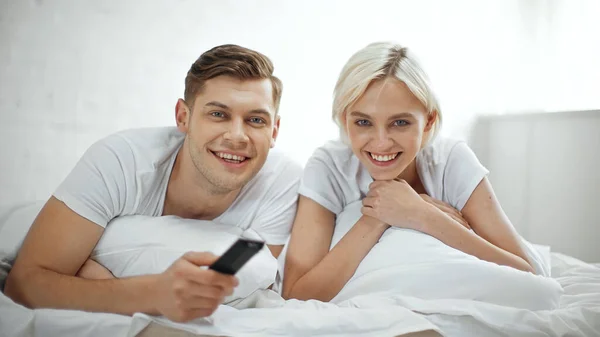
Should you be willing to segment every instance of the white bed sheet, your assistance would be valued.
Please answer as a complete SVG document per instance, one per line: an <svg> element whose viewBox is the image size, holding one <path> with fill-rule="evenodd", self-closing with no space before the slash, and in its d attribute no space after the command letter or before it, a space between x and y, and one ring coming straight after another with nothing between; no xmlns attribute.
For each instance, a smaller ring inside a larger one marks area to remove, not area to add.
<svg viewBox="0 0 600 337"><path fill-rule="evenodd" d="M565 291L556 310L530 311L465 300L423 300L406 296L395 296L388 294L360 296L336 305L317 301L283 301L275 292L267 291L255 293L248 299L246 304L257 308L241 310L223 306L210 318L181 325L162 319L139 314L132 317L67 310L30 310L16 304L4 295L0 296L0 336L135 336L153 321L162 324L205 335L282 336L287 335L336 336L350 335L359 336L396 336L406 333L433 329L447 336L600 336L600 268L565 255L552 253L552 275L563 287Z"/></svg>

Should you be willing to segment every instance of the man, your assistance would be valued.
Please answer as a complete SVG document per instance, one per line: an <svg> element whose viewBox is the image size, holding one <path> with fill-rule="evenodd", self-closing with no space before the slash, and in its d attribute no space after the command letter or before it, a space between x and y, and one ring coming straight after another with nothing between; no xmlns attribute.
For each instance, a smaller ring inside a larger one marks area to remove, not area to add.
<svg viewBox="0 0 600 337"><path fill-rule="evenodd" d="M247 229L251 227L264 239L273 255L278 256L288 236L296 209L296 190L302 168L278 152L272 151L279 129L278 109L282 88L280 80L274 76L271 60L259 53L236 45L223 45L207 51L193 64L186 77L184 98L177 101L175 114L177 127L130 130L112 135L96 143L90 148L40 212L25 240L6 283L5 293L16 301L33 308L60 308L131 315L136 312L163 315L175 321L186 321L211 314L238 283L236 278L199 267L209 265L217 259L209 253L188 252L161 274L119 279L99 276L103 268L87 259L110 221L115 217L134 214L155 216L174 215L186 218L210 220L214 219Z"/></svg>

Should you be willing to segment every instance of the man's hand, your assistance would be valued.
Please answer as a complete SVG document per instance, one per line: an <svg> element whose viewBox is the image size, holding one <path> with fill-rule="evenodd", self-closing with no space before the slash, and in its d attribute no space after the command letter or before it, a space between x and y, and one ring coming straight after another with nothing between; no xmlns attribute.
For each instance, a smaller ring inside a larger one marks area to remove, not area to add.
<svg viewBox="0 0 600 337"><path fill-rule="evenodd" d="M83 265L77 273L76 276L86 279L94 279L98 280L103 279L114 279L115 277L110 271L100 264L92 259L88 259Z"/></svg>
<svg viewBox="0 0 600 337"><path fill-rule="evenodd" d="M184 322L197 318L211 315L223 301L224 297L232 294L234 288L239 284L236 277L219 273L212 270L200 268L200 266L210 266L218 257L210 253L188 252L176 261L164 272L158 275L155 288L156 304L156 311L175 322Z"/></svg>
<svg viewBox="0 0 600 337"><path fill-rule="evenodd" d="M156 290L156 311L175 322L184 322L197 318L211 315L223 301L224 297L233 294L233 289L238 283L237 278L215 272L211 270L199 268L202 266L207 266L216 261L217 257L209 253L188 252L175 262L162 274L157 275ZM88 259L79 271L76 276L88 279L115 279L114 275L107 269L94 260Z"/></svg>
<svg viewBox="0 0 600 337"><path fill-rule="evenodd" d="M426 194L420 194L421 198L428 203L434 206L468 229L470 230L471 228L467 221L466 221L462 215L463 214L450 205L442 201L432 198Z"/></svg>

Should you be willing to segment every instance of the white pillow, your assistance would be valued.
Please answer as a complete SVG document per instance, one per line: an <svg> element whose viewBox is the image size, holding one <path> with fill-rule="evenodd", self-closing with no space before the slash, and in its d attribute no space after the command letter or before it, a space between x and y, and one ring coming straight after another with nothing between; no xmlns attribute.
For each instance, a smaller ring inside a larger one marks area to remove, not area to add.
<svg viewBox="0 0 600 337"><path fill-rule="evenodd" d="M16 205L8 209L4 209L0 218L0 255L2 259L12 262L15 258L33 222L41 210L45 203L45 201L37 201Z"/></svg>
<svg viewBox="0 0 600 337"><path fill-rule="evenodd" d="M563 290L559 283L553 279L519 271L513 268L484 261L450 247L433 237L417 231L392 227L386 231L378 242L360 264L353 276L332 302L337 303L367 293L383 292L429 299L460 299L481 301L501 305L532 310L553 309L557 307ZM363 202L358 201L347 206L337 218L331 248L346 234L362 215L360 211Z"/></svg>
<svg viewBox="0 0 600 337"><path fill-rule="evenodd" d="M107 268L117 277L125 277L160 273L167 269L171 264L187 251L205 251L220 255L226 251L239 237L261 240L259 236L252 230L244 231L238 227L224 225L209 221L185 219L173 216L153 217L136 215L119 217L111 221L107 226L100 240L92 253L92 258ZM236 300L242 299L259 289L266 289L274 282L277 269L277 262L266 246L252 258L236 275L240 282L233 294L225 299L225 303L231 303Z"/></svg>

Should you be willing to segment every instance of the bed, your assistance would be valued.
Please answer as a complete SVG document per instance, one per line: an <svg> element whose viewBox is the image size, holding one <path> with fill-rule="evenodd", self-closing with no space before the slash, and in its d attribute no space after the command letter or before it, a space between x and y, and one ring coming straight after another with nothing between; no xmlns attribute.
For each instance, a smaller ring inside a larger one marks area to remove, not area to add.
<svg viewBox="0 0 600 337"><path fill-rule="evenodd" d="M510 297L501 284L493 286L489 293L498 297L489 301L447 296L443 299L409 295L395 291L370 292L360 295L348 291L332 303L312 301L283 300L276 291L261 289L247 292L233 305L222 305L211 317L199 319L185 324L175 323L161 317L153 317L139 313L132 317L112 314L50 309L29 310L0 293L0 336L204 336L436 336L600 336L600 267L557 252L550 252L547 247L534 245L546 261L549 274L544 280L559 287L560 292L553 303L534 308L530 303L505 305L501 299ZM16 217L13 209L0 211L0 245L5 253L18 245L13 236L23 235L27 228L1 226L7 219L6 214L12 212L12 220L30 221L36 207ZM509 286L517 289L527 289L517 282ZM484 276L473 276L478 280L484 280ZM5 257L5 268L10 257ZM545 297L541 291L538 297Z"/></svg>

